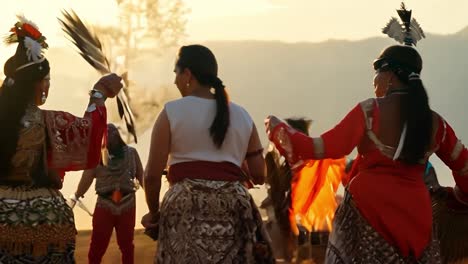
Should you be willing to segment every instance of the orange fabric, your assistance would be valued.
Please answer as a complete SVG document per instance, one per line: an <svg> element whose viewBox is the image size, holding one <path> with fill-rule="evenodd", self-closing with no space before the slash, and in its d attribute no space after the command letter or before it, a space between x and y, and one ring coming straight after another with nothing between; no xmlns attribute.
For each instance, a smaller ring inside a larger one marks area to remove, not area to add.
<svg viewBox="0 0 468 264"><path fill-rule="evenodd" d="M413 255L418 258L431 240L432 228L432 211L430 197L423 181L424 165L407 165L398 161L394 161L382 154L368 138L366 132L365 116L359 103L337 126L322 135L325 153L321 158L338 158L348 154L357 146L360 156L359 161L354 164L350 177L349 190L360 212L369 223L385 240L399 249L402 255ZM438 129L435 144L440 146L436 154L454 171L455 181L463 193L468 193L468 177L462 175L468 159L468 152L465 147L457 159L451 160L452 151L457 141L455 134L448 124L446 129L441 118L437 125ZM297 161L298 157L313 159L317 158L314 152L314 141L306 136L289 128L285 129L280 130L288 135L289 140L275 141L275 130L272 139L282 154L288 156ZM378 106L374 105L372 114L373 132L378 136L379 112ZM294 153L286 153L286 148L280 146L285 142L289 142ZM309 186L320 186L319 178L309 181ZM312 187L312 196L317 195Z"/></svg>
<svg viewBox="0 0 468 264"><path fill-rule="evenodd" d="M291 190L291 203L290 220L293 231L298 234L296 222L298 216L300 224L310 231L318 231L331 230L332 222L337 205L335 197L337 189L343 176L346 159L342 159L308 160L304 166L293 174L293 178Z"/></svg>

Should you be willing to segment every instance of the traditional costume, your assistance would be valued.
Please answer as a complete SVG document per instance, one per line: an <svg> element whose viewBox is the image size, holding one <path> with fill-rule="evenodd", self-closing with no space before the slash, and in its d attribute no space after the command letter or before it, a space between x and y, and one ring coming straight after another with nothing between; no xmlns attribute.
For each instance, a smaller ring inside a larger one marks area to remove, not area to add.
<svg viewBox="0 0 468 264"><path fill-rule="evenodd" d="M379 130L382 122L378 100L372 98L357 104L336 127L316 138L308 137L282 123L274 128L270 135L272 141L293 167L299 167L308 159L338 158L350 153L356 146L359 153L357 162L353 164L355 168L345 193L344 200L337 209L327 251L326 263L441 263L439 244L432 227L432 216L431 199L422 178L427 160L433 154L437 154L452 170L457 185L454 189L457 199L463 203L468 203L468 151L458 139L449 124L439 115L434 113L432 145L424 159L413 165L405 163L399 160L404 142L405 133L403 128L398 147L385 145L379 138ZM396 19L392 19L384 30L402 43L413 44L424 36L417 22L411 19L411 11L407 11L404 7L397 11L404 22L402 26ZM396 62L383 58L374 63L376 70L386 67L397 70L403 67ZM419 78L419 74L410 74L408 78Z"/></svg>
<svg viewBox="0 0 468 264"><path fill-rule="evenodd" d="M134 263L134 246L133 241L134 235L136 202L135 193L138 188L138 184L136 178L138 166L141 174L141 163L137 164L140 159L135 156L138 155L134 148L124 145L119 153L113 153L109 156L107 164L104 168L107 172L102 175L96 175L95 189L98 196L93 216L93 228L89 253L89 263L100 263L108 246L114 227L116 231L117 242L122 253L122 263L127 264Z"/></svg>
<svg viewBox="0 0 468 264"><path fill-rule="evenodd" d="M460 202L455 196L456 194L454 188L450 187L443 187L439 184L435 170L431 163L428 162L424 176L424 180L431 195L433 215L433 223L437 238L439 240L440 244L442 263L465 263L468 259L468 204Z"/></svg>
<svg viewBox="0 0 468 264"><path fill-rule="evenodd" d="M10 168L0 175L0 263L74 263L75 229L73 213L60 192L61 182L66 171L87 169L95 167L100 159L101 144L106 125L106 107L91 104L81 119L66 112L42 110L30 104L21 120L17 146L11 162ZM17 66L13 73L8 73L0 91L2 94L12 89L26 89L17 84L29 76L23 76L24 71L41 73L45 76L49 71L49 65L41 50L47 47L45 39L34 24L19 16L20 21L13 28L6 42L13 43L18 42L18 47L14 56L10 59Z"/></svg>
<svg viewBox="0 0 468 264"><path fill-rule="evenodd" d="M169 119L171 138L168 179L171 186L164 196L160 209L158 248L156 262L161 264L166 263L270 263L274 262L262 225L262 219L252 197L242 182L244 178L241 166L247 155L247 148L253 127L253 122L249 114L241 107L233 102L229 103L230 123L222 147L217 148L209 134L209 127L215 116L216 101L193 96L186 96L165 104L165 110Z"/></svg>

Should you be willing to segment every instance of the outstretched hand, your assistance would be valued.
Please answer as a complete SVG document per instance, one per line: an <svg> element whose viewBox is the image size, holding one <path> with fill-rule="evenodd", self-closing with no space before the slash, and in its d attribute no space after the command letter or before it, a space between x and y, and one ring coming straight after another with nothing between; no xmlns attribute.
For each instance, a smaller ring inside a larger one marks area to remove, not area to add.
<svg viewBox="0 0 468 264"><path fill-rule="evenodd" d="M121 77L114 73L110 73L100 78L96 84L94 85L94 89L99 91L103 93L103 95L109 98L112 98L116 96L123 87L122 81Z"/></svg>
<svg viewBox="0 0 468 264"><path fill-rule="evenodd" d="M281 123L281 120L275 116L269 115L264 121L266 132L268 136L269 139L271 139L272 133L275 127Z"/></svg>

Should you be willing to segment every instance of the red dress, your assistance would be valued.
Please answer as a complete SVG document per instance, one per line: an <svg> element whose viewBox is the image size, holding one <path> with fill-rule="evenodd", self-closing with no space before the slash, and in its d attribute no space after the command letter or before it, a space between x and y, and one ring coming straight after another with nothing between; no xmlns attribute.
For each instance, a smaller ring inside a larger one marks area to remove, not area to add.
<svg viewBox="0 0 468 264"><path fill-rule="evenodd" d="M358 209L362 215L369 223L389 244L395 246L403 256L413 255L417 258L421 255L431 240L432 228L432 213L430 196L426 188L422 177L425 168L424 164L426 160L416 165L408 165L393 159L396 148L384 145L378 138L379 132L379 108L376 99L370 99L362 102L352 109L342 121L334 128L317 138L312 138L294 130L283 123L277 126L270 135L271 139L277 147L287 158L290 163L297 163L302 160L313 159L338 158L348 154L357 146L359 154L359 161L355 174L350 181L348 188ZM449 166L453 173L461 201L467 203L468 185L468 151L457 138L453 130L444 119L434 113L437 117L435 125L436 129L431 152L427 155L435 153Z"/></svg>

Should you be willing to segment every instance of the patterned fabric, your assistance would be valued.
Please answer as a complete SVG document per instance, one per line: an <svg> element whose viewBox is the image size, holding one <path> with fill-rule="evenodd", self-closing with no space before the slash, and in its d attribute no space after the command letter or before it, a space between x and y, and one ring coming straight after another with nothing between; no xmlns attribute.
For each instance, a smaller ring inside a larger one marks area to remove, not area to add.
<svg viewBox="0 0 468 264"><path fill-rule="evenodd" d="M125 145L123 158L118 158L108 159L107 164L107 168L110 174L106 176L97 177L95 186L96 192L100 195L106 195L111 192L115 190L119 190L125 193L134 192L138 186L135 182L136 171L137 171L135 154L136 156L136 150L133 148Z"/></svg>
<svg viewBox="0 0 468 264"><path fill-rule="evenodd" d="M165 195L160 211L158 252L154 263L164 264L173 263L181 264L188 263L192 264L205 263L274 263L266 234L263 229L260 215L247 189L238 182L195 180L187 179L171 186ZM263 250L263 257L258 257Z"/></svg>
<svg viewBox="0 0 468 264"><path fill-rule="evenodd" d="M106 124L106 110L104 106L97 107L96 111L86 113L84 118L77 118L70 114L62 112L40 110L37 106L31 106L27 108L24 116L21 121L16 153L12 158L10 175L0 175L0 263L74 263L74 248L76 232L73 213L61 194L54 186L61 185L58 175L63 176L64 171L83 169L96 166L100 158L100 148Z"/></svg>
<svg viewBox="0 0 468 264"><path fill-rule="evenodd" d="M346 192L345 197L343 201L337 210L334 221L334 227L329 239L325 263L328 264L349 264L353 263L372 264L378 263L385 264L440 264L441 260L439 242L434 239L424 251L421 258L417 260L412 256L404 257L399 253L397 249L386 242L368 223L361 215L355 206L350 194Z"/></svg>
<svg viewBox="0 0 468 264"><path fill-rule="evenodd" d="M49 137L50 150L52 158L51 161L51 167L55 167L62 168L68 165L79 167L83 167L87 162L87 155L91 129L91 120L87 118L78 118L66 112L52 111L46 111L45 118L47 125ZM72 164L69 163L73 160Z"/></svg>
<svg viewBox="0 0 468 264"><path fill-rule="evenodd" d="M457 201L453 193L453 189L449 187L442 187L430 192L432 201L434 225L437 236L440 242L441 254L443 263L467 263L468 259L468 206L465 205Z"/></svg>
<svg viewBox="0 0 468 264"><path fill-rule="evenodd" d="M134 193L130 193L126 195L125 195L119 203L116 203L109 198L104 197L102 196L98 196L97 200L96 207L103 208L107 209L111 211L113 215L120 215L124 213L130 209L135 208L136 204L136 200L135 195Z"/></svg>
<svg viewBox="0 0 468 264"><path fill-rule="evenodd" d="M8 175L1 177L1 182L6 183L21 184L32 185L34 176L31 174L36 171L39 167L44 150L44 145L46 136L43 116L41 110L35 106L29 106L26 110L25 114L21 121L23 127L20 130L20 136L18 140L16 152L12 158L11 169Z"/></svg>
<svg viewBox="0 0 468 264"><path fill-rule="evenodd" d="M19 187L14 187L0 186L0 246L3 255L30 255L33 257L45 256L51 253L66 253L69 247L74 244L75 240L76 230L74 224L74 217L72 211L59 191L45 188Z"/></svg>
<svg viewBox="0 0 468 264"><path fill-rule="evenodd" d="M72 243L65 246L67 247L62 251L56 251L52 246L48 251L46 255L42 256L37 256L37 257L29 255L12 255L5 251L0 248L0 263L5 264L66 264L74 264L75 262L74 255L75 245L76 244Z"/></svg>
<svg viewBox="0 0 468 264"><path fill-rule="evenodd" d="M135 182L136 170L137 172L136 157L136 149L125 145L122 158L109 158L106 162L109 175L97 177L95 187L98 197L96 207L108 209L115 215L119 215L135 207L135 192L139 185ZM111 197L113 192L117 190L126 194L118 203L114 202Z"/></svg>
<svg viewBox="0 0 468 264"><path fill-rule="evenodd" d="M101 144L107 128L107 115L105 106L96 106L94 111L86 112L82 118L77 117L67 112L42 110L47 130L48 148L48 165L51 169L66 171L82 170L96 167L100 161L101 153Z"/></svg>

